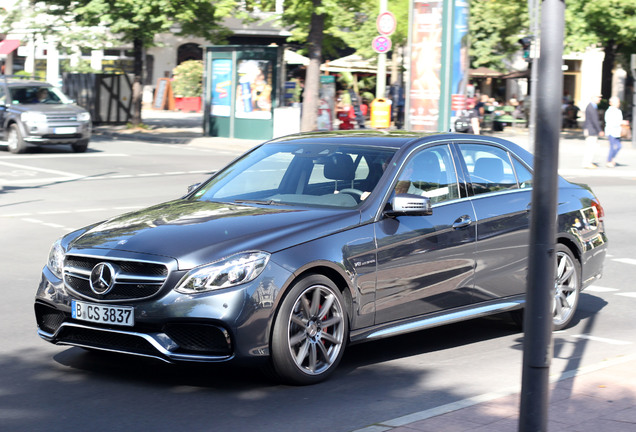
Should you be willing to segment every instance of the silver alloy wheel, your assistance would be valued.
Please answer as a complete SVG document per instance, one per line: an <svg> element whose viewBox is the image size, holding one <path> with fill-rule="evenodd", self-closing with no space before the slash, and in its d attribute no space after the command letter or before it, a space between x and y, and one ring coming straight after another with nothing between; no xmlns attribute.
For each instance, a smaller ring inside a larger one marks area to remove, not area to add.
<svg viewBox="0 0 636 432"><path fill-rule="evenodd" d="M553 306L553 322L556 328L562 328L570 321L576 309L579 295L579 281L578 270L572 257L567 253L561 250L557 252L556 276Z"/></svg>
<svg viewBox="0 0 636 432"><path fill-rule="evenodd" d="M312 285L305 289L295 302L289 320L288 348L297 367L305 373L311 375L319 375L329 369L343 348L345 333L344 316L342 304L328 287L321 285Z"/></svg>

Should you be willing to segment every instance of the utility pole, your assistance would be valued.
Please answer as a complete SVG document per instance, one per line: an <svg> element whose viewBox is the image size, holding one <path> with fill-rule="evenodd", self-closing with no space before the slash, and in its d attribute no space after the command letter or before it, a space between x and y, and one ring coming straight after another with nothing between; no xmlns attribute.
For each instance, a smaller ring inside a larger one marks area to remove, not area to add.
<svg viewBox="0 0 636 432"><path fill-rule="evenodd" d="M538 75L541 85L535 86L533 92L537 95L534 170L530 220L530 237L528 281L524 319L524 342L522 383L519 425L519 432L547 432L549 392L549 372L552 356L553 302L555 282L557 201L558 187L558 164L561 109L561 98L563 86L562 61L565 5L563 0L543 0L542 11L540 56L538 60Z"/></svg>

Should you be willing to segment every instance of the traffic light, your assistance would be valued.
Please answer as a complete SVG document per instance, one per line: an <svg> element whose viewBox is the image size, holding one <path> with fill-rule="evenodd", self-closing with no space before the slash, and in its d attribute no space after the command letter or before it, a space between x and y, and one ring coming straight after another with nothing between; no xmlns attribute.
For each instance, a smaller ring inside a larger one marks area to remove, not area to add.
<svg viewBox="0 0 636 432"><path fill-rule="evenodd" d="M533 37L531 36L527 36L518 40L518 42L522 45L523 51L523 58L527 61L531 61L530 55L530 51Z"/></svg>

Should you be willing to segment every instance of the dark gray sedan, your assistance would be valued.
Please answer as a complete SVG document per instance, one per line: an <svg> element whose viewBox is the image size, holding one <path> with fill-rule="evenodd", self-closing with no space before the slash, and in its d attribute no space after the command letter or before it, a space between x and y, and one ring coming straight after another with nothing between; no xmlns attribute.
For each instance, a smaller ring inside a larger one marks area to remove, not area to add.
<svg viewBox="0 0 636 432"><path fill-rule="evenodd" d="M532 182L532 155L514 144L497 138L470 135L367 132L311 133L271 140L242 156L181 198L71 232L53 244L36 296L35 309L39 336L53 343L151 357L170 362L216 362L232 360L263 360L285 383L308 384L324 380L337 367L348 343L362 342L497 313L510 312L518 319L523 310L527 276ZM572 322L581 290L600 277L607 244L600 202L588 188L560 179L556 277L554 291L554 328L560 329Z"/></svg>

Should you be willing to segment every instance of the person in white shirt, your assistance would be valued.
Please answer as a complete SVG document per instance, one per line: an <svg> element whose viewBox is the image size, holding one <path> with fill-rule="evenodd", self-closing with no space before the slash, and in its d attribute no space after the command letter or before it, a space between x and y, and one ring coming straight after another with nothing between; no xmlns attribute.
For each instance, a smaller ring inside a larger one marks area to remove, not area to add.
<svg viewBox="0 0 636 432"><path fill-rule="evenodd" d="M609 101L610 106L605 113L604 120L605 118L605 134L609 140L609 152L607 162L607 167L616 167L616 156L622 147L621 140L621 131L623 120L622 111L619 109L620 105L620 99L614 95Z"/></svg>

